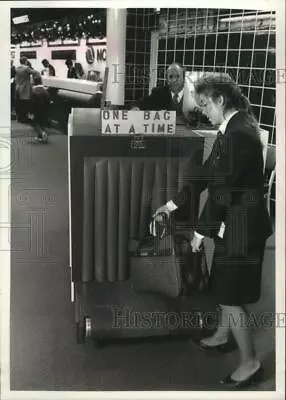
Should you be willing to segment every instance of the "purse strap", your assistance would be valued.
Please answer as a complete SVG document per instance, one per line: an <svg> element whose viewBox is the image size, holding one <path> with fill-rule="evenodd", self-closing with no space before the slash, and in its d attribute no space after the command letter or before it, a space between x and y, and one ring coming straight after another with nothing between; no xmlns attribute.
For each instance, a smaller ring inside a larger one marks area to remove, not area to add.
<svg viewBox="0 0 286 400"><path fill-rule="evenodd" d="M151 221L148 226L150 230L150 225L154 224L153 225L153 229L154 227L156 232L157 232L156 225L161 227L162 230L159 236L158 237L159 239L163 239L164 237L168 235L171 230L172 222L172 217L163 212L156 214L156 218L161 215L162 221L159 221L154 218ZM156 236L158 235L154 235L152 236Z"/></svg>

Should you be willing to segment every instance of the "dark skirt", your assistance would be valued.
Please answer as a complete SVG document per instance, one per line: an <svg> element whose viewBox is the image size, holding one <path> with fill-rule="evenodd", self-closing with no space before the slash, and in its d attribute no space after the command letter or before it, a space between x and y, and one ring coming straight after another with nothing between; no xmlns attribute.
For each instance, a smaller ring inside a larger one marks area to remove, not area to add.
<svg viewBox="0 0 286 400"><path fill-rule="evenodd" d="M224 240L217 238L215 241L215 248L210 277L210 290L217 304L233 306L241 306L247 304L254 303L259 300L261 291L261 284L262 268L265 246L265 242L250 246L241 253L236 252L232 250L228 250Z"/></svg>

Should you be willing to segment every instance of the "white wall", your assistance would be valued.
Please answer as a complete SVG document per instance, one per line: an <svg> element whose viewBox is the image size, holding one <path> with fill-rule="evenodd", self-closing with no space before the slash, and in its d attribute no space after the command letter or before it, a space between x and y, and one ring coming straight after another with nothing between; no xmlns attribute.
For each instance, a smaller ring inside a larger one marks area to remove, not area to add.
<svg viewBox="0 0 286 400"><path fill-rule="evenodd" d="M101 72L101 78L103 79L104 72L106 64L106 61L97 61L97 50L106 50L106 45L99 44L103 41L98 41L98 45L87 45L93 47L95 52L95 60L93 64L89 64L87 63L85 55L87 47L85 39L81 39L79 46L72 45L68 46L58 46L48 47L47 42L44 40L41 47L33 47L21 48L20 45L11 46L11 50L15 51L15 55L14 62L15 66L19 66L20 52L23 51L36 51L37 55L37 59L31 59L30 61L34 69L41 71L43 68L41 62L44 58L50 61L50 62L55 68L56 72L56 76L61 78L65 78L67 74L67 68L65 64L65 60L52 60L51 55L52 51L57 50L76 50L76 61L81 63L86 75L89 70L97 70ZM106 42L106 39L103 40Z"/></svg>

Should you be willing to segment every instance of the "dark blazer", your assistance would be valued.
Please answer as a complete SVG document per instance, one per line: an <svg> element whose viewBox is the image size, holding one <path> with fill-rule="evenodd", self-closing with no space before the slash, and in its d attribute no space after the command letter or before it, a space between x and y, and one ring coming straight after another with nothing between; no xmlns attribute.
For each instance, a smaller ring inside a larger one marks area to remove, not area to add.
<svg viewBox="0 0 286 400"><path fill-rule="evenodd" d="M50 63L48 67L49 71L49 76L55 76L55 69Z"/></svg>
<svg viewBox="0 0 286 400"><path fill-rule="evenodd" d="M150 95L143 98L134 104L141 110L153 110L157 111L162 110L176 111L176 123L178 124L182 123L183 124L189 123L190 125L197 128L201 125L209 125L209 121L203 114L198 111L197 112L191 111L184 115L183 108L184 96L182 96L181 100L178 105L175 105L173 101L171 91L168 86L162 87L157 87L153 89Z"/></svg>
<svg viewBox="0 0 286 400"><path fill-rule="evenodd" d="M69 68L68 69L67 74L67 78L70 78L77 79L77 76L76 71L74 66L73 66Z"/></svg>
<svg viewBox="0 0 286 400"><path fill-rule="evenodd" d="M19 100L29 100L31 99L32 91L31 79L31 75L33 71L29 66L23 65L21 65L16 68L15 81L16 92Z"/></svg>
<svg viewBox="0 0 286 400"><path fill-rule="evenodd" d="M223 136L217 137L209 157L202 168L192 168L192 179L195 175L199 179L195 189L201 191L208 187L208 198L196 226L196 231L204 236L213 237L218 235L222 220L225 224L224 238L231 247L235 246L241 247L262 243L272 234L272 227L270 218L268 214L264 199L264 188L263 163L262 146L259 137L245 112L239 112L230 119ZM184 193L190 189L186 186L172 201L179 206L184 203Z"/></svg>
<svg viewBox="0 0 286 400"><path fill-rule="evenodd" d="M174 104L172 100L172 97L171 92L168 86L163 86L165 87L159 87L153 88L153 89L150 95L143 98L137 102L137 106L142 110L153 110L157 111L162 110L175 110ZM183 97L181 100L181 104L183 102L182 101Z"/></svg>

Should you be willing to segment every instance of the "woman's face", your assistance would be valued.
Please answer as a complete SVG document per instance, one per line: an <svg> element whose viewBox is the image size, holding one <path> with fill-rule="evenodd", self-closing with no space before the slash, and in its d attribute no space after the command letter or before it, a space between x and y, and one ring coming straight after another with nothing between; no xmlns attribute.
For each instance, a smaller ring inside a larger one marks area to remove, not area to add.
<svg viewBox="0 0 286 400"><path fill-rule="evenodd" d="M199 96L199 104L200 109L204 115L208 118L213 125L220 125L224 120L224 114L223 99L221 95L218 99L214 100L211 97L201 94Z"/></svg>

